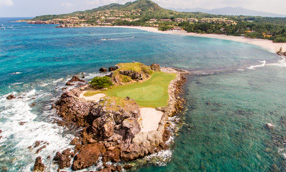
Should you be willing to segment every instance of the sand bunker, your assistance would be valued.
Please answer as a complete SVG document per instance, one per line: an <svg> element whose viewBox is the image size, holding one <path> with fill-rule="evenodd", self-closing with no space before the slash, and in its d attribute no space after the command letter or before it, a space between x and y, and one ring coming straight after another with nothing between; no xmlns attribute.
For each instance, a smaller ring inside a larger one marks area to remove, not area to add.
<svg viewBox="0 0 286 172"><path fill-rule="evenodd" d="M153 108L140 108L141 115L142 119L142 122L140 122L141 128L141 132L143 132L156 131L159 125L159 121L160 122L163 115L163 112L157 110Z"/></svg>
<svg viewBox="0 0 286 172"><path fill-rule="evenodd" d="M84 96L84 94L88 91L84 91L80 94L79 98L82 98L88 101L93 101L97 102L102 98L106 96L105 94L101 93L91 96L86 97L88 96Z"/></svg>

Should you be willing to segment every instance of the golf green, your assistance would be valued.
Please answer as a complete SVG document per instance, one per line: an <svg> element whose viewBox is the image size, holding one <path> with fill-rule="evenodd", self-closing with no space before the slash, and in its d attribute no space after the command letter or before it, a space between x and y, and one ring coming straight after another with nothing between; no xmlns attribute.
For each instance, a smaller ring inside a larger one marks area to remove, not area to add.
<svg viewBox="0 0 286 172"><path fill-rule="evenodd" d="M125 85L117 86L101 92L109 96L116 97L120 97L124 98L128 96L129 97L134 100L142 107L154 107L152 108L167 106L168 104L169 97L168 90L169 85L172 80L176 78L176 74L172 73L154 72L152 75L151 79L148 80L142 83L139 82ZM91 96L93 92L88 92L85 94ZM100 93L95 91L93 95L98 93Z"/></svg>

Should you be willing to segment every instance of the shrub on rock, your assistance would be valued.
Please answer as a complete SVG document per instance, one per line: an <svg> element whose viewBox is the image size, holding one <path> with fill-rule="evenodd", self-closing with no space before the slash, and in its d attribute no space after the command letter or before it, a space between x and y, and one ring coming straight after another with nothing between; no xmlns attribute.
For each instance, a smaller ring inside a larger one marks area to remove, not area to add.
<svg viewBox="0 0 286 172"><path fill-rule="evenodd" d="M90 83L90 85L94 88L99 89L103 88L107 88L113 85L110 77L106 76L102 77L94 77Z"/></svg>

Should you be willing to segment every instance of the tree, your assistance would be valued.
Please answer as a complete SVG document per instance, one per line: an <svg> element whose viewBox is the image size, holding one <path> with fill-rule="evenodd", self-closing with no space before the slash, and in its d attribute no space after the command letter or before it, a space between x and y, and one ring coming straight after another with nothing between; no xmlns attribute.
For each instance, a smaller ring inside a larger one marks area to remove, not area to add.
<svg viewBox="0 0 286 172"><path fill-rule="evenodd" d="M107 88L113 85L110 77L106 76L102 77L97 77L99 76L95 77L94 77L90 83L91 86L96 89Z"/></svg>

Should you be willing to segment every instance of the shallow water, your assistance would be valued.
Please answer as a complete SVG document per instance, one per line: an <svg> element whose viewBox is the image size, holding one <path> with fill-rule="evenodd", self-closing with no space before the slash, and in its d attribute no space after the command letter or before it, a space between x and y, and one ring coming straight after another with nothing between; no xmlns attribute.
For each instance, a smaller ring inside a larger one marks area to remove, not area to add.
<svg viewBox="0 0 286 172"><path fill-rule="evenodd" d="M62 92L61 88L72 75L84 72L89 80L97 74L99 67L108 67L121 62L139 61L147 64L158 63L162 66L168 66L186 69L192 72L185 87L185 97L187 101L187 109L182 118L185 124L175 139L175 144L172 150L161 154L168 157L172 155L170 162L163 165L145 165L138 171L268 171L276 165L281 171L285 171L284 164L282 137L286 130L280 118L285 115L285 88L284 84L286 80L285 65L276 55L255 46L223 40L152 33L140 30L119 28L72 28L56 29L54 25L30 25L23 23L11 23L14 19L0 19L0 76L0 128L3 137L0 141L0 172L6 168L9 171L30 171L36 156L42 156L50 171L55 171L56 168L47 157L66 147L72 138L74 131L69 131L52 123L57 115L50 108ZM30 150L26 147L31 146L37 140L47 141L49 145L39 153L35 155L36 149ZM8 101L4 98L11 93L24 98ZM265 130L264 125L269 122L276 126L274 131ZM27 122L20 126L19 122ZM36 106L30 105L36 102Z"/></svg>

